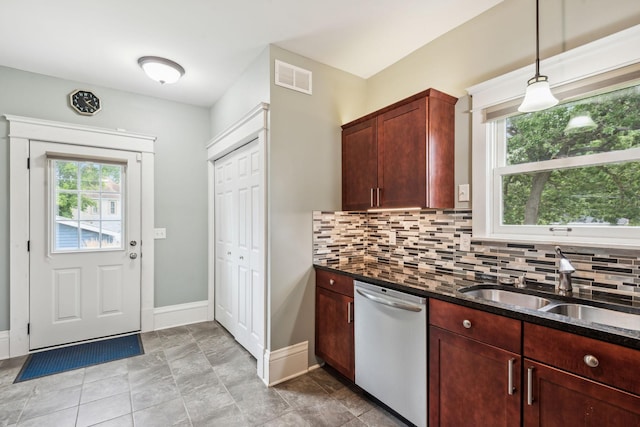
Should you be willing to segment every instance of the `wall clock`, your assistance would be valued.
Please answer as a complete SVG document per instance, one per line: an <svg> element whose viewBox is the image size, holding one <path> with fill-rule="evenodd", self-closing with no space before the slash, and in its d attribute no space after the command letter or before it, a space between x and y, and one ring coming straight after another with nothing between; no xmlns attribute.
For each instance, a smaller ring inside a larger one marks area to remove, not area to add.
<svg viewBox="0 0 640 427"><path fill-rule="evenodd" d="M70 105L78 114L85 115L93 115L100 111L101 107L101 101L95 94L90 91L86 90L78 89L69 94Z"/></svg>

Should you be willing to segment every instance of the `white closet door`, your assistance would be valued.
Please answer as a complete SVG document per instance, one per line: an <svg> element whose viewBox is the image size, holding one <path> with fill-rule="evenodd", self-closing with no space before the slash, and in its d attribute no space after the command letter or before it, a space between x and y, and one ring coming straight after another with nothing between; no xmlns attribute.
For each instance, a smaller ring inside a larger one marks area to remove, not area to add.
<svg viewBox="0 0 640 427"><path fill-rule="evenodd" d="M257 358L261 356L264 344L264 306L265 302L264 281L264 246L263 242L264 218L263 158L260 145L255 140L215 163L216 179L215 223L216 249L216 319L232 333L238 342Z"/></svg>
<svg viewBox="0 0 640 427"><path fill-rule="evenodd" d="M233 303L234 278L234 260L233 253L236 244L235 229L236 216L235 209L235 185L236 165L233 158L225 158L215 163L215 205L216 209L215 216L215 319L234 335L235 325Z"/></svg>

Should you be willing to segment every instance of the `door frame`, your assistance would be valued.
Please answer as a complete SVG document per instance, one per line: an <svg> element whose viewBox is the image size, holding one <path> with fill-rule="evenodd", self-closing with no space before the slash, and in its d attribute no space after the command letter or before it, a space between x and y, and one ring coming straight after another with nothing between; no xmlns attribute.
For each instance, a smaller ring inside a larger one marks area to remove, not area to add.
<svg viewBox="0 0 640 427"><path fill-rule="evenodd" d="M9 206L10 238L9 256L10 260L10 309L9 358L29 354L29 337L28 333L29 315L29 254L28 250L29 232L29 172L28 166L30 139L54 143L131 151L138 153L141 161L141 219L141 242L149 242L144 248L144 256L141 260L141 328L143 332L153 330L154 290L154 144L156 137L113 130L11 115L3 115L9 123L9 157L10 189Z"/></svg>
<svg viewBox="0 0 640 427"><path fill-rule="evenodd" d="M263 280L264 292L263 311L264 315L262 336L264 341L261 350L263 357L257 357L257 375L267 384L269 372L267 356L270 339L268 334L270 330L269 311L267 302L269 298L269 265L267 261L269 257L268 230L268 141L269 103L260 103L233 125L211 140L207 147L208 179L208 227L209 231L208 246L208 318L214 319L215 301L215 223L214 219L215 207L215 172L214 165L215 161L257 138L259 148L262 153L262 168L263 226Z"/></svg>

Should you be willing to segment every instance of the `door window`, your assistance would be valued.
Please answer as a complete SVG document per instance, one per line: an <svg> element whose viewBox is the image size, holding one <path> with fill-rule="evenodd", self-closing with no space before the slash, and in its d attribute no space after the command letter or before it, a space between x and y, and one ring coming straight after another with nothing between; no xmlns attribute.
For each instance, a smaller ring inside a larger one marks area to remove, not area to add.
<svg viewBox="0 0 640 427"><path fill-rule="evenodd" d="M98 162L85 160L50 158L49 163L51 174L51 192L50 215L52 226L52 252L87 251L123 249L124 207L125 170L124 165Z"/></svg>

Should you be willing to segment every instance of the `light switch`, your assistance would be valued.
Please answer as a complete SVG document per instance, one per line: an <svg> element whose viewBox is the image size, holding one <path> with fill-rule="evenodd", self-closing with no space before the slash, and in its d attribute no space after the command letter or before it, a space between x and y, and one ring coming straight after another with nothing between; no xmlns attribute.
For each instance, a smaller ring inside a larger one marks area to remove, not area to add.
<svg viewBox="0 0 640 427"><path fill-rule="evenodd" d="M472 235L464 233L460 235L460 251L469 252L471 251L471 236Z"/></svg>
<svg viewBox="0 0 640 427"><path fill-rule="evenodd" d="M458 187L458 201L461 202L468 202L469 200L469 184L460 184Z"/></svg>
<svg viewBox="0 0 640 427"><path fill-rule="evenodd" d="M154 239L166 239L166 228L155 228L154 231Z"/></svg>

